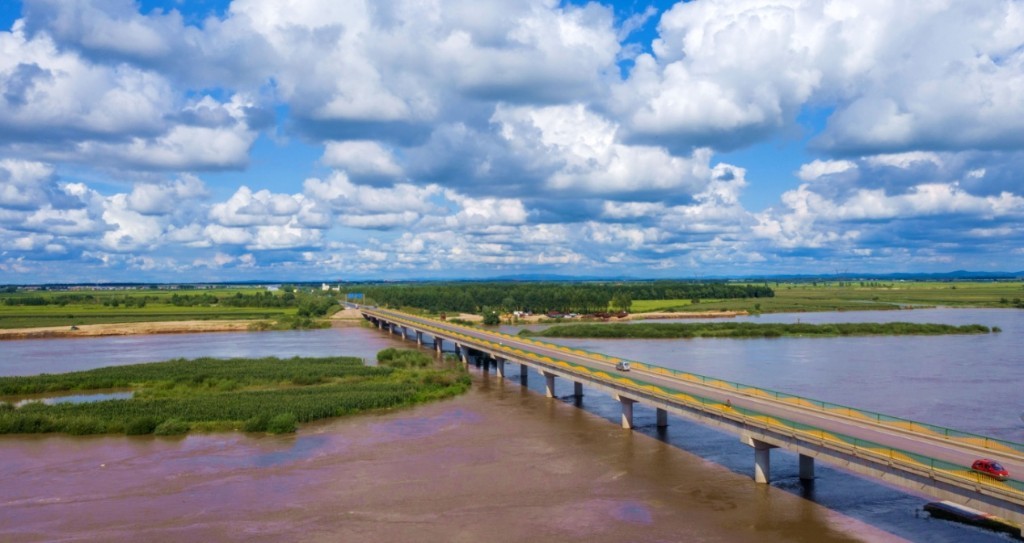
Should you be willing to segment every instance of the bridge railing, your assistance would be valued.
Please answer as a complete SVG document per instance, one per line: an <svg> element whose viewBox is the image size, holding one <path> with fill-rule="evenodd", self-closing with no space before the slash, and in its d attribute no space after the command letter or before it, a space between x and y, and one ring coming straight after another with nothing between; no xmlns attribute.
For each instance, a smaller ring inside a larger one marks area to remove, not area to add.
<svg viewBox="0 0 1024 543"><path fill-rule="evenodd" d="M768 398L808 408L923 434L970 444L996 452L1016 454L1024 454L1024 444L958 430L838 404L702 375L594 352L583 349L554 344L495 331L472 329L499 339L505 338L542 345L572 354L579 354L615 363L619 361L629 361L633 368L670 376L679 379L749 395ZM501 347L500 343L493 347Z"/></svg>
<svg viewBox="0 0 1024 543"><path fill-rule="evenodd" d="M744 384L671 369L644 363L630 362L635 367L645 369L652 372L662 374L668 373L674 377L707 385L730 390L753 396L765 397L792 404L887 426L913 432L970 444L997 452L1016 454L1024 453L1024 444L944 427L848 406Z"/></svg>

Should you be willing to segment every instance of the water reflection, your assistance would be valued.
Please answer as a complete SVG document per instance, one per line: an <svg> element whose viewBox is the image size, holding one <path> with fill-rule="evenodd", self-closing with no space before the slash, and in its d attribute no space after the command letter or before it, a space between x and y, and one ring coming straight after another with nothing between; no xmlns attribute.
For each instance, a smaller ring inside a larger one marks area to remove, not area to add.
<svg viewBox="0 0 1024 543"><path fill-rule="evenodd" d="M56 396L34 396L28 397L24 396L14 397L0 398L0 401L5 401L12 404L17 408L32 403L40 403L48 405L55 405L65 403L88 403L112 400L131 399L134 392L112 392L110 393L75 394Z"/></svg>

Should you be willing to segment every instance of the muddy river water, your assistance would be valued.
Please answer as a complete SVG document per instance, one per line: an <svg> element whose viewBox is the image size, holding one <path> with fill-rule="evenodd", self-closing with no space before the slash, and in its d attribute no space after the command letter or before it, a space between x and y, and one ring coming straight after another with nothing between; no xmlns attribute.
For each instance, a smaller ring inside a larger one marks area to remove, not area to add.
<svg viewBox="0 0 1024 543"><path fill-rule="evenodd" d="M306 425L295 436L198 435L181 438L32 436L0 437L0 541L686 541L699 542L1010 541L1004 536L935 519L920 511L925 499L819 464L813 484L799 483L795 456L773 451L771 485L756 485L751 480L753 452L733 437L670 416L668 429L657 430L653 411L637 406L635 432L617 427L618 403L589 388L577 407L569 383L558 382L560 399L545 399L536 374L523 389L513 365L505 382L473 368L474 386L465 396L433 404ZM1002 333L982 336L675 341L558 340L589 349L1017 441L1024 441L1019 386L1024 376L1020 337L1024 329L1024 311L940 310L763 316L761 321L849 322L858 320L975 323L1002 327ZM308 332L277 332L15 341L0 343L0 375L24 375L184 357L348 354L372 359L377 350L402 343L371 328L342 327Z"/></svg>

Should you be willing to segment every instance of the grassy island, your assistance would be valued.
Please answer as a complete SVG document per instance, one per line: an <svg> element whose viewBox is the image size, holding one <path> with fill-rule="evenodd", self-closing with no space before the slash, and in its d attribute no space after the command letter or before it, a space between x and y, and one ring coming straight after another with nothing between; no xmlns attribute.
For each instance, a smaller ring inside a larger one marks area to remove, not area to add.
<svg viewBox="0 0 1024 543"><path fill-rule="evenodd" d="M0 433L139 434L171 435L191 432L237 431L283 433L296 431L296 424L371 410L400 407L462 394L471 385L468 375L457 362L440 364L421 352L388 350L377 367L365 366L359 358L337 357L324 358L194 359L109 367L72 373L0 378L0 394L8 397L34 395L95 394L114 391L133 392L132 398L89 402L48 404L32 401L17 407L11 401L0 402Z"/></svg>
<svg viewBox="0 0 1024 543"><path fill-rule="evenodd" d="M703 322L699 323L648 323L570 324L553 326L541 331L522 330L519 335L539 337L664 339L691 338L754 338L907 335L981 334L1001 331L998 329L976 324L959 326L940 324L924 324L900 322L881 323L789 324L734 322Z"/></svg>

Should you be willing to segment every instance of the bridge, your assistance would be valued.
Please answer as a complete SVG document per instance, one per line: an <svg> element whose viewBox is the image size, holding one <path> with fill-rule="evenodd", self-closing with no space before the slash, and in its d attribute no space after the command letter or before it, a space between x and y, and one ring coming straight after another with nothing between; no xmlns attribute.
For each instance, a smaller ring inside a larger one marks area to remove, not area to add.
<svg viewBox="0 0 1024 543"><path fill-rule="evenodd" d="M1024 482L1015 478L1024 473L1024 445L741 384L630 360L631 371L617 371L618 358L502 333L478 329L386 309L361 306L362 315L381 329L423 345L427 336L433 340L433 348L440 354L446 341L453 344L457 355L467 364L472 356L484 360L485 370L494 362L498 376L504 378L506 364L519 363L521 383L525 386L529 367L544 377L546 394L553 398L555 378L574 382L574 395L581 397L583 385L608 393L620 403L622 427L633 428L633 406L638 402L655 408L658 427L668 425L668 412L736 435L754 451L754 480L761 484L770 482L770 450L778 448L798 454L800 479L813 479L815 461L822 461L854 473L876 479L895 486L990 513L1019 526L1024 523ZM1011 473L1010 480L1002 481L969 469L974 460L982 457L998 459Z"/></svg>

